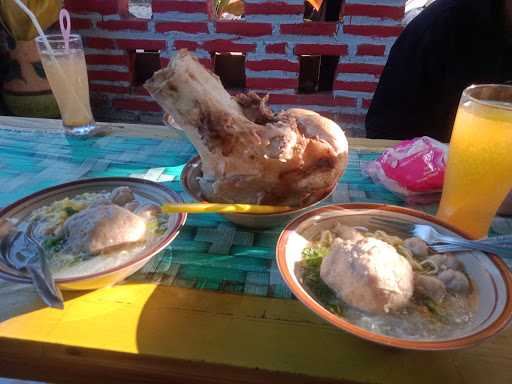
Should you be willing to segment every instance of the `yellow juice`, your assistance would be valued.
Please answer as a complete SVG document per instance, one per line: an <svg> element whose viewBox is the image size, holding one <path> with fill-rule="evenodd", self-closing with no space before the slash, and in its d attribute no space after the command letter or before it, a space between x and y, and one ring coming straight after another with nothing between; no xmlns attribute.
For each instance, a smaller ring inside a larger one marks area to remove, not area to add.
<svg viewBox="0 0 512 384"><path fill-rule="evenodd" d="M41 52L41 61L52 90L59 107L64 126L71 127L85 126L94 122L89 99L89 91L87 71L85 61L83 50L79 49L71 49L67 52L55 52L55 61L47 53Z"/></svg>
<svg viewBox="0 0 512 384"><path fill-rule="evenodd" d="M457 114L450 144L442 197L437 216L458 227L475 238L486 237L492 220L499 206L510 190L512 185L512 104L479 102L469 99L460 104Z"/></svg>

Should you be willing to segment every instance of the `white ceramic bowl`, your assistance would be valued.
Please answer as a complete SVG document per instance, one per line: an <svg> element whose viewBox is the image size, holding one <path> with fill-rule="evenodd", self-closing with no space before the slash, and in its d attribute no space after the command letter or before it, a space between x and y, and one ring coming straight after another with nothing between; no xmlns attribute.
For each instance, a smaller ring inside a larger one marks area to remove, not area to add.
<svg viewBox="0 0 512 384"><path fill-rule="evenodd" d="M260 229L273 227L282 225L287 223L294 218L323 203L331 196L335 189L335 187L320 199L312 204L281 213L267 214L233 213L220 214L231 222L238 225L250 228ZM199 185L198 178L202 176L201 163L199 156L190 160L185 166L181 175L181 182L186 192L197 201L202 202L207 202L202 193Z"/></svg>
<svg viewBox="0 0 512 384"><path fill-rule="evenodd" d="M74 196L87 192L93 192L110 191L121 186L129 186L136 196L137 200L160 205L164 203L182 203L182 199L176 193L164 186L155 182L135 178L115 177L104 178L86 179L58 185L38 192L19 200L3 209L0 213L0 220L6 219L21 223L28 220L32 211L42 206L48 205L55 201ZM159 240L149 245L130 260L116 267L107 269L101 272L73 277L55 279L57 286L64 290L85 290L96 289L112 285L123 280L140 269L173 241L186 221L186 213L171 214L167 231ZM30 284L30 280L25 274L8 268L0 264L0 277L10 281Z"/></svg>
<svg viewBox="0 0 512 384"><path fill-rule="evenodd" d="M353 324L329 311L309 294L301 282L300 268L295 267L302 258L302 250L325 229L331 228L335 221L346 225L372 227L369 223L369 219L375 216L391 218L398 218L414 223L428 223L444 234L465 235L458 230L434 217L419 211L395 206L372 204L342 204L327 206L315 209L297 218L285 227L278 240L276 250L277 263L283 279L297 298L308 308L334 326L360 337L380 344L407 349L432 350L458 349L474 345L494 335L505 328L512 316L512 277L506 265L499 257L479 252L466 252L458 254L458 258L463 264L479 296L478 307L469 325L456 336L448 339L422 340L392 337L371 331ZM392 234L393 230L372 226Z"/></svg>

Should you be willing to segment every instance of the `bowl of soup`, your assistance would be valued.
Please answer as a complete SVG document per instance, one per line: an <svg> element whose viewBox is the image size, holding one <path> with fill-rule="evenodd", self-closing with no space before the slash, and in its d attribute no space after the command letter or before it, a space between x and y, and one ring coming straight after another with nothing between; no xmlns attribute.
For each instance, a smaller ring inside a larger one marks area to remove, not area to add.
<svg viewBox="0 0 512 384"><path fill-rule="evenodd" d="M297 298L309 309L336 327L364 339L384 345L406 349L429 350L457 349L472 346L496 334L505 328L512 316L512 280L506 264L497 256L476 251L440 254L434 252L421 240L374 223L373 218L378 217L431 225L441 233L465 237L461 231L423 212L395 206L375 204L340 204L317 208L295 219L285 227L278 240L276 248L277 263L283 279Z"/></svg>
<svg viewBox="0 0 512 384"><path fill-rule="evenodd" d="M0 213L0 221L14 227L18 230L27 231L31 228L30 236L41 245L44 250L46 262L58 287L64 290L84 290L100 288L118 283L139 270L175 239L186 220L186 213L166 214L161 211L160 206L165 203L181 203L182 199L179 195L159 183L135 178L114 177L81 180L63 184L34 193L4 208ZM19 282L31 282L24 273L1 263L0 272L3 276ZM9 252L16 252L16 248L23 245L14 241L10 246Z"/></svg>

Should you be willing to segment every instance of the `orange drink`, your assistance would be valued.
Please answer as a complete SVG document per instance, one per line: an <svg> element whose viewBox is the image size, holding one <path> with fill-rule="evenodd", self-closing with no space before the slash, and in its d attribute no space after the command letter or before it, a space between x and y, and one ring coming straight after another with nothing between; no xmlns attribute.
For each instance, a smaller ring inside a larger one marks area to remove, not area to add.
<svg viewBox="0 0 512 384"><path fill-rule="evenodd" d="M65 46L63 35L47 35L48 43L51 48L51 53L41 37L36 38L42 64L53 93L58 104L65 132L74 135L88 135L95 127L95 122L90 108L88 77L85 59L80 35L69 35L69 46Z"/></svg>
<svg viewBox="0 0 512 384"><path fill-rule="evenodd" d="M53 60L45 53L41 53L41 61L47 77L60 109L64 127L74 127L86 125L94 121L90 107L88 83L87 73L83 51L79 50L70 50L68 54L60 52L55 53L55 59ZM72 89L75 93L77 100L70 93ZM59 72L58 65L62 70L62 74Z"/></svg>
<svg viewBox="0 0 512 384"><path fill-rule="evenodd" d="M476 85L464 90L458 109L450 143L447 167L441 201L437 216L458 227L475 238L485 237L498 208L512 187L512 86L498 85Z"/></svg>

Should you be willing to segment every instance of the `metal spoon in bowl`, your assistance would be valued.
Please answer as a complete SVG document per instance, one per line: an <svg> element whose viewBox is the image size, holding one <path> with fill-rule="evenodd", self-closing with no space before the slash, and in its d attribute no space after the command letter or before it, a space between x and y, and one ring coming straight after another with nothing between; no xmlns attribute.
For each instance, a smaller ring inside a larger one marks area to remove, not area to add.
<svg viewBox="0 0 512 384"><path fill-rule="evenodd" d="M64 309L62 294L56 285L47 264L44 248L33 238L33 229L36 222L32 220L27 227L26 231L21 231L11 224L9 228L4 225L3 228L7 228L0 240L0 255L2 264L3 264L15 270L26 273L31 280L37 292L43 301L49 306L55 308Z"/></svg>
<svg viewBox="0 0 512 384"><path fill-rule="evenodd" d="M432 225L414 223L402 220L397 218L393 219L378 217L371 217L370 222L383 228L391 229L403 236L415 236L425 241L434 252L453 252L471 250L478 250L495 254L502 257L507 258L512 257L512 237L509 235L477 240L470 240L459 236L447 235L440 233Z"/></svg>

